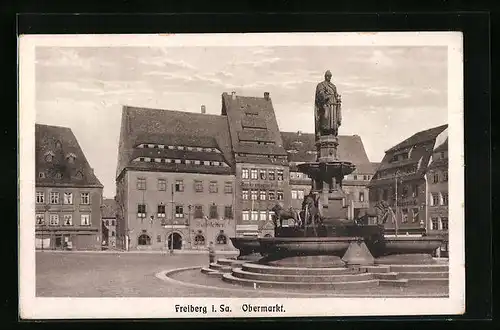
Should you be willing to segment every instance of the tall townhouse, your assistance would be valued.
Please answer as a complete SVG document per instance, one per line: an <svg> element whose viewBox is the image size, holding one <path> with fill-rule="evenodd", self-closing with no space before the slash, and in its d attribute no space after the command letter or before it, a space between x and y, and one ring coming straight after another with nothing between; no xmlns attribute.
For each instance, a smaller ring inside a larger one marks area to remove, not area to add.
<svg viewBox="0 0 500 330"><path fill-rule="evenodd" d="M35 229L36 249L67 250L101 250L101 210L103 186L95 175L84 154L71 128L36 124L35 135L36 201Z"/></svg>

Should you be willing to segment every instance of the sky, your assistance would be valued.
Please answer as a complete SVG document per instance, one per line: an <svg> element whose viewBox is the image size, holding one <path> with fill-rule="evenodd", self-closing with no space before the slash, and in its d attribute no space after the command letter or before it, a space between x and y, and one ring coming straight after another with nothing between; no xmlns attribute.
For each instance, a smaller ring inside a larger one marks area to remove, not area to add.
<svg viewBox="0 0 500 330"><path fill-rule="evenodd" d="M370 161L380 162L386 150L419 131L447 123L447 69L447 48L436 46L391 47L387 46L330 46L228 47L125 47L37 47L35 68L36 90L36 123L70 127L75 135L95 173L104 186L104 197L112 199L115 194L115 178L122 107L128 105L199 113L201 105L205 105L208 114L221 114L221 93L234 91L239 95L263 97L264 92L270 93L280 130L291 131L314 132L314 96L316 85L323 80L325 71L330 70L333 75L332 80L342 97L342 125L339 130L340 135L360 135Z"/></svg>

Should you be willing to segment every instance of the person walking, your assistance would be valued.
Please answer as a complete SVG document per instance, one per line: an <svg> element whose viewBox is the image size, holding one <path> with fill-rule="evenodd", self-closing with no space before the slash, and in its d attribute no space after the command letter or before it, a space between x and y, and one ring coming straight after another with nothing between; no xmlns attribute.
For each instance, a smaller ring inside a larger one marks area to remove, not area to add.
<svg viewBox="0 0 500 330"><path fill-rule="evenodd" d="M210 242L209 245L208 249L209 255L209 263L215 263L216 261L216 255L214 247L213 242Z"/></svg>

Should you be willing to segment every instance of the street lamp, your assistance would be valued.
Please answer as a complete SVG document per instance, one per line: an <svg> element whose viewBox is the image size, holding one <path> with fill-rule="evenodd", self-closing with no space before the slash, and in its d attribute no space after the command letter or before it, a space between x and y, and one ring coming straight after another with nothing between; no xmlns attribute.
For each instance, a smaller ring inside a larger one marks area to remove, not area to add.
<svg viewBox="0 0 500 330"><path fill-rule="evenodd" d="M191 218L192 206L190 203L188 206L188 240L189 240L188 242L192 249L191 234Z"/></svg>
<svg viewBox="0 0 500 330"><path fill-rule="evenodd" d="M44 207L44 218L42 224L42 237L41 250L44 251L44 241L45 235L44 235L46 227L46 221L48 213L49 209L50 211L50 206L47 204L45 204ZM45 214L46 212L47 214Z"/></svg>

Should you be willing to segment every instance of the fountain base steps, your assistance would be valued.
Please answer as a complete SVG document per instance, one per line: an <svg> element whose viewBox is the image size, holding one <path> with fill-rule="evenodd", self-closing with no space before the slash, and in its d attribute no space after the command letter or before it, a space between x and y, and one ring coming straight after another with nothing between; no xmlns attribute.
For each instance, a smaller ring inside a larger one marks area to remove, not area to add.
<svg viewBox="0 0 500 330"><path fill-rule="evenodd" d="M283 282L292 283L296 282L317 283L329 283L350 282L374 280L373 274L369 273L348 274L340 275L289 275L279 274L257 273L242 270L241 268L233 268L232 273L233 276L241 279L253 280L258 282L262 281L267 282Z"/></svg>
<svg viewBox="0 0 500 330"><path fill-rule="evenodd" d="M254 280L237 277L231 274L224 274L222 278L224 282L257 288L292 289L321 290L330 290L359 289L378 287L379 281L374 279L362 281L344 282L329 283L325 282L286 282Z"/></svg>
<svg viewBox="0 0 500 330"><path fill-rule="evenodd" d="M243 260L232 259L226 258L221 258L217 260L217 264L230 266L235 267L233 266L244 264L242 263L246 263L249 261Z"/></svg>
<svg viewBox="0 0 500 330"><path fill-rule="evenodd" d="M335 275L343 275L356 274L360 271L343 267L327 268L317 268L295 267L278 267L267 265L249 263L245 263L241 265L241 269L248 272L268 274L287 275L299 275L303 276L312 275L318 276L322 275L326 276Z"/></svg>
<svg viewBox="0 0 500 330"><path fill-rule="evenodd" d="M210 263L209 268L209 269L225 273L229 273L231 272L233 267L228 265L224 265L216 263Z"/></svg>

